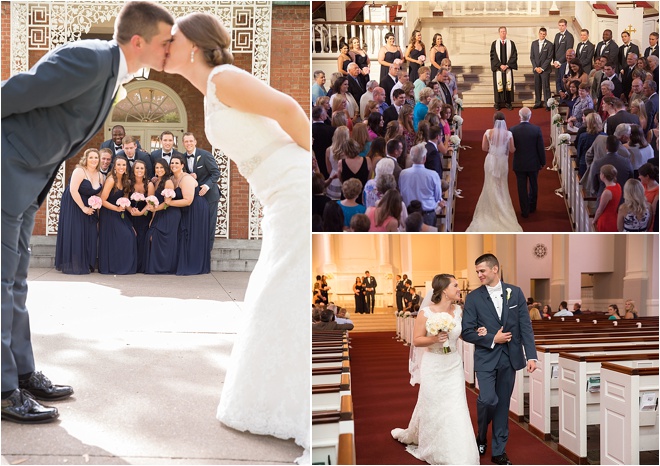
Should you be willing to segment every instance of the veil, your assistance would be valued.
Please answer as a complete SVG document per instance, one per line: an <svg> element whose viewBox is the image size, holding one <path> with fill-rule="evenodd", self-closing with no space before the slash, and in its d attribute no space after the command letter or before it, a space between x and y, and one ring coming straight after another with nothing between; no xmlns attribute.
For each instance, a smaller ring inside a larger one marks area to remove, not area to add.
<svg viewBox="0 0 660 466"><path fill-rule="evenodd" d="M503 145L508 144L508 131L507 126L505 120L496 120L490 134L490 138L491 152L495 153L499 153L499 149L501 149ZM508 153L508 149L506 152Z"/></svg>
<svg viewBox="0 0 660 466"><path fill-rule="evenodd" d="M421 377L420 371L421 361L426 348L422 347L416 347L412 341L410 342L409 361L409 372L411 376L410 383L413 386L420 383ZM429 290L420 305L420 312L432 303L431 298L434 291Z"/></svg>

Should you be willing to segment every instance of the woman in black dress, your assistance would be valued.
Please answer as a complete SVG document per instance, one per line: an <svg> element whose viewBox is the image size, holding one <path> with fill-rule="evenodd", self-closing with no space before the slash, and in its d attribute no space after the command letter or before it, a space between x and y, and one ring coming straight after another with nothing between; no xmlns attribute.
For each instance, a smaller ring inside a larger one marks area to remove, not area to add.
<svg viewBox="0 0 660 466"><path fill-rule="evenodd" d="M433 37L432 44L433 42L433 46L430 51L431 74L430 79L432 81L441 69L442 60L449 57L447 48L443 45L442 34L436 33Z"/></svg>
<svg viewBox="0 0 660 466"><path fill-rule="evenodd" d="M420 31L414 29L404 57L409 64L409 79L413 84L419 78L418 71L420 67L424 65L424 61L426 53L424 44L422 41L422 35Z"/></svg>
<svg viewBox="0 0 660 466"><path fill-rule="evenodd" d="M350 58L358 65L361 71L359 78L364 89L367 89L367 84L370 79L369 73L370 71L370 60L368 55L365 50L361 47L361 40L357 37L353 37L348 41L351 45L351 49L349 53Z"/></svg>
<svg viewBox="0 0 660 466"><path fill-rule="evenodd" d="M133 225L137 235L137 273L143 273L145 268L144 259L146 243L146 237L150 222L153 214L147 210L147 203L144 199L149 196L149 183L146 172L146 164L141 160L136 160L133 165L132 189L130 198L131 202L130 214Z"/></svg>
<svg viewBox="0 0 660 466"><path fill-rule="evenodd" d="M399 46L395 44L395 37L393 33L390 32L385 35L385 44L380 50L378 56L378 61L381 66L379 83L382 82L389 72L389 66L392 65L395 59L402 59L403 55Z"/></svg>
<svg viewBox="0 0 660 466"><path fill-rule="evenodd" d="M347 70L348 64L353 61L349 55L349 46L345 43L341 43L339 50L340 54L337 60L337 64L338 72L342 74L342 76L348 76L348 72Z"/></svg>
<svg viewBox="0 0 660 466"><path fill-rule="evenodd" d="M354 297L355 301L355 312L360 314L364 313L365 309L365 288L362 282L361 277L358 276L353 286Z"/></svg>

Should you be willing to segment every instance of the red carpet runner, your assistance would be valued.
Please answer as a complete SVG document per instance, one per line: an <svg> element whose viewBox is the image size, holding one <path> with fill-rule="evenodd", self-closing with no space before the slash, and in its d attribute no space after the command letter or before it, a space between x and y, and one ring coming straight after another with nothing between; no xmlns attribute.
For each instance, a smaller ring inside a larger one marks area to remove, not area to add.
<svg viewBox="0 0 660 466"><path fill-rule="evenodd" d="M483 135L486 130L493 127L493 115L496 110L492 108L468 108L463 111L464 124L462 144L473 148L461 151L460 162L464 168L458 175L458 187L463 190L464 199L456 199L455 230L463 233L470 224L484 181L484 171L483 166L486 154L481 148ZM564 200L553 192L560 187L558 172L543 169L539 173L539 193L536 212L525 219L521 217L517 191L515 173L510 169L508 182L509 190L518 221L525 232L571 232L572 228ZM542 109L533 110L531 123L542 127L545 148L550 145L550 113ZM519 123L518 107L511 111L502 109L506 116L507 126L509 128ZM546 151L546 166L551 166L553 158L552 151ZM511 167L513 157L511 153L509 162Z"/></svg>
<svg viewBox="0 0 660 466"><path fill-rule="evenodd" d="M395 427L406 428L416 403L419 386L412 387L409 383L408 362L408 352L406 347L392 339L393 332L379 332L377 333L351 333L351 383L355 422L355 439L357 459L357 464L424 464L405 451L405 446L392 438L390 432ZM510 421L510 434L507 452L513 464L573 464L512 421ZM473 423L476 427L476 395L468 389L467 397ZM487 453L482 459L482 464L492 464L490 460L490 436Z"/></svg>

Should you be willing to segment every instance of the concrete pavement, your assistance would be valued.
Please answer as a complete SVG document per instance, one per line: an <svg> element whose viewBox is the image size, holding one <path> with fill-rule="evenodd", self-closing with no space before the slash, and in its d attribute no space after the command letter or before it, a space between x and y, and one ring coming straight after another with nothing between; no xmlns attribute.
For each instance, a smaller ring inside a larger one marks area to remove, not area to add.
<svg viewBox="0 0 660 466"><path fill-rule="evenodd" d="M58 421L48 424L28 426L2 421L2 464L266 464L291 463L303 452L294 442L233 431L214 419L249 276L248 272L214 272L208 275L187 277L142 275L114 276L95 274L80 276L65 275L52 269L30 269L28 306L31 317L32 338L37 367L55 383L73 385L75 393L71 399L51 404L61 411Z"/></svg>

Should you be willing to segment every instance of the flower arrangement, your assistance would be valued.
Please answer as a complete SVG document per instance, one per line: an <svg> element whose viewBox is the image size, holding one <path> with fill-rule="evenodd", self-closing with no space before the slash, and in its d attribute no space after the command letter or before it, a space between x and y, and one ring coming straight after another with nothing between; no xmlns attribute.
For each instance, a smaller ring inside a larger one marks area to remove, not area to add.
<svg viewBox="0 0 660 466"><path fill-rule="evenodd" d="M418 59L423 63L426 61L426 56L424 55L420 55Z"/></svg>
<svg viewBox="0 0 660 466"><path fill-rule="evenodd" d="M558 136L558 140L557 140L559 145L566 145L570 144L571 140L570 134L566 133L563 133Z"/></svg>
<svg viewBox="0 0 660 466"><path fill-rule="evenodd" d="M156 207L159 205L159 201L157 197L153 195L145 198L145 201L150 205L154 207ZM148 212L145 211L144 216L148 215Z"/></svg>
<svg viewBox="0 0 660 466"><path fill-rule="evenodd" d="M404 313L403 311L403 317L406 318L411 317L411 313L409 311L405 311Z"/></svg>
<svg viewBox="0 0 660 466"><path fill-rule="evenodd" d="M426 321L426 329L428 334L433 336L437 335L441 332L451 332L456 326L455 322L451 315L445 312L441 312L439 313L435 313ZM443 343L443 353L447 354L451 352L449 346L449 342L448 340Z"/></svg>
<svg viewBox="0 0 660 466"><path fill-rule="evenodd" d="M145 201L145 197L144 194L136 192L135 192L131 194L130 199L136 202Z"/></svg>
<svg viewBox="0 0 660 466"><path fill-rule="evenodd" d="M161 193L164 198L170 198L174 199L176 196L176 194L174 190L167 188L162 190L162 193Z"/></svg>
<svg viewBox="0 0 660 466"><path fill-rule="evenodd" d="M459 147L461 140L457 135L451 135L449 139L450 144L455 148Z"/></svg>
<svg viewBox="0 0 660 466"><path fill-rule="evenodd" d="M463 108L463 100L457 95L456 94L453 98L454 102L459 110L462 110Z"/></svg>
<svg viewBox="0 0 660 466"><path fill-rule="evenodd" d="M100 197L98 196L91 196L88 200L88 204L92 209L96 210L100 209L102 205L102 201Z"/></svg>
<svg viewBox="0 0 660 466"><path fill-rule="evenodd" d="M554 111L557 105L557 102L555 98L552 97L547 100L547 106L551 108Z"/></svg>
<svg viewBox="0 0 660 466"><path fill-rule="evenodd" d="M453 121L456 127L457 128L463 125L463 118L459 115L455 115L453 118Z"/></svg>
<svg viewBox="0 0 660 466"><path fill-rule="evenodd" d="M559 127L563 123L562 116L559 114L557 114L553 116L552 120L552 124L553 124Z"/></svg>
<svg viewBox="0 0 660 466"><path fill-rule="evenodd" d="M130 207L131 204L129 199L124 197L120 197L122 198L117 199L116 204L117 206L126 208ZM124 217L124 213L122 210L121 215L122 220Z"/></svg>

